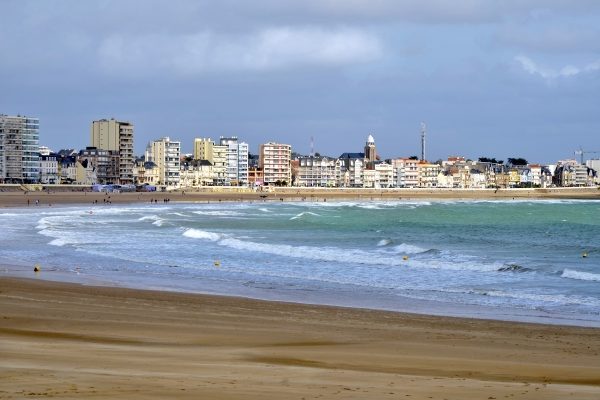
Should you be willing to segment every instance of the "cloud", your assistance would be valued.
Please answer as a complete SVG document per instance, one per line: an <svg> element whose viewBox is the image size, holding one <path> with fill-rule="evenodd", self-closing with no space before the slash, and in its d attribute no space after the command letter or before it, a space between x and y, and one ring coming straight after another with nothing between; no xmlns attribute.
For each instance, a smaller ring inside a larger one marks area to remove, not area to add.
<svg viewBox="0 0 600 400"><path fill-rule="evenodd" d="M98 49L98 58L104 70L111 73L122 73L145 74L156 72L163 72L181 75L190 75L222 71L263 71L306 66L340 66L374 61L383 55L382 45L376 36L357 29L344 28L338 29L276 27L264 29L247 35L218 34L208 31L192 34L170 35L144 35L129 37L122 35L111 35L103 40Z"/></svg>
<svg viewBox="0 0 600 400"><path fill-rule="evenodd" d="M591 28L579 20L579 26L570 25L565 27L530 25L526 27L511 25L504 28L496 35L496 40L501 44L517 48L523 51L550 53L565 53L596 52L600 50L600 31L595 28Z"/></svg>
<svg viewBox="0 0 600 400"><path fill-rule="evenodd" d="M584 73L588 73L600 70L600 60L579 67L572 65L567 65L559 69L554 69L545 67L539 65L529 58L525 56L518 56L514 58L526 72L533 75L537 75L547 80L551 80L563 77L568 78Z"/></svg>

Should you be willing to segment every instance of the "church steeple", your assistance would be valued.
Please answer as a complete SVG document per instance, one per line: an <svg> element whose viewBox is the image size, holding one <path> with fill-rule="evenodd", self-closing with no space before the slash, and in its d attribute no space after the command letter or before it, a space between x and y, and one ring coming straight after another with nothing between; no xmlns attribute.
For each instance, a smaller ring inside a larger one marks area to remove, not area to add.
<svg viewBox="0 0 600 400"><path fill-rule="evenodd" d="M367 138L366 144L364 150L365 158L368 162L372 162L376 161L376 151L375 142L373 137L370 133Z"/></svg>

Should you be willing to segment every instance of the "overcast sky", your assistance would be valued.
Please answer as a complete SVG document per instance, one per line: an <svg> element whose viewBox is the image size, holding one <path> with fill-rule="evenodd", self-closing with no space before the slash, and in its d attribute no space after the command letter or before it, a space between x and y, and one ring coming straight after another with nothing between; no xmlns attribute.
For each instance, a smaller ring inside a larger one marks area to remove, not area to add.
<svg viewBox="0 0 600 400"><path fill-rule="evenodd" d="M575 149L600 150L600 0L497 0L413 0L327 0L111 1L0 0L0 113L40 117L40 143L55 149L89 146L90 121L110 117L135 123L135 150L140 155L149 140L167 136L182 141L182 151L191 152L194 137L239 136L256 153L260 142L275 141L291 144L296 152L308 154L312 135L316 152L333 156L362 150L368 133L372 133L382 158L420 155L420 122L427 122L427 158L434 161L451 155L525 158L533 162L549 162L572 157Z"/></svg>

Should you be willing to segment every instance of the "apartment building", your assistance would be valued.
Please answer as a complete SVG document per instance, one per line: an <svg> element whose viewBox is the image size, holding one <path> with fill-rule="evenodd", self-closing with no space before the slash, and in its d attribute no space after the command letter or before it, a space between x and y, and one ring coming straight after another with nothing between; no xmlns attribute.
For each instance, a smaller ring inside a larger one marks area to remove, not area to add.
<svg viewBox="0 0 600 400"><path fill-rule="evenodd" d="M96 180L93 184L114 184L119 182L120 178L119 174L120 160L118 152L109 150L99 149L95 147L89 146L85 149L80 151L77 158L82 165L90 165L95 172Z"/></svg>
<svg viewBox="0 0 600 400"><path fill-rule="evenodd" d="M134 125L128 122L118 121L114 119L103 119L92 122L90 134L90 146L98 149L116 151L119 156L119 171L118 169L119 184L133 184L134 148Z"/></svg>
<svg viewBox="0 0 600 400"><path fill-rule="evenodd" d="M341 164L340 160L322 156L310 156L306 157L300 157L297 159L298 165L295 186L315 187L333 187L337 186L340 174Z"/></svg>
<svg viewBox="0 0 600 400"><path fill-rule="evenodd" d="M11 116L0 114L0 182L9 183L39 183L40 175L39 152L39 119L37 118L22 116Z"/></svg>
<svg viewBox="0 0 600 400"><path fill-rule="evenodd" d="M180 183L180 163L181 145L180 141L171 140L170 137L164 137L157 140L150 142L146 150L146 161L152 162L156 165L158 177L158 181L154 184L172 187L178 187Z"/></svg>
<svg viewBox="0 0 600 400"><path fill-rule="evenodd" d="M180 174L180 183L182 187L210 186L214 184L213 164L207 160L192 160L183 164L182 163Z"/></svg>
<svg viewBox="0 0 600 400"><path fill-rule="evenodd" d="M404 158L393 159L392 166L396 170L397 182L396 186L406 188L414 188L419 186L419 171L418 167L419 161L418 159Z"/></svg>
<svg viewBox="0 0 600 400"><path fill-rule="evenodd" d="M46 155L40 155L40 183L48 184L53 185L60 183L58 172L58 156L54 153L50 153Z"/></svg>
<svg viewBox="0 0 600 400"><path fill-rule="evenodd" d="M264 144L260 144L259 155L259 167L263 170L264 178L264 185L271 185L280 184L285 185L291 185L292 180L291 167L291 145L283 144L272 142Z"/></svg>
<svg viewBox="0 0 600 400"><path fill-rule="evenodd" d="M227 170L227 160L228 145L218 145L210 138L195 138L194 143L193 160L205 160L210 162L213 166L213 185L225 185L227 182L228 171Z"/></svg>
<svg viewBox="0 0 600 400"><path fill-rule="evenodd" d="M248 144L244 142L240 142L237 137L220 137L220 146L226 146L226 164L225 185L244 186L248 185L248 155L249 151Z"/></svg>

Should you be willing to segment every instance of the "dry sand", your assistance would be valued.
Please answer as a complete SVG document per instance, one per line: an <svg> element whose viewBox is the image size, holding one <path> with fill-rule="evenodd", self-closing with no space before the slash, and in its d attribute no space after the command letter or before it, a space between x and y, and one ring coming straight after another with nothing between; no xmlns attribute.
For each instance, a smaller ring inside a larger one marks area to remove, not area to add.
<svg viewBox="0 0 600 400"><path fill-rule="evenodd" d="M36 206L36 199L41 207L46 207L61 204L96 204L142 203L148 203L156 201L161 204L166 198L173 202L264 201L302 201L355 200L365 201L376 200L398 201L402 200L431 199L496 199L500 200L523 199L591 199L600 200L600 189L596 187L584 188L522 189L386 189L302 188L272 188L268 191L256 191L246 188L224 187L209 187L192 190L165 192L104 193L81 191L72 191L67 187L56 186L48 192L44 191L0 190L0 207L19 206L17 207Z"/></svg>
<svg viewBox="0 0 600 400"><path fill-rule="evenodd" d="M235 298L86 286L30 279L0 278L0 399L43 398L162 399L166 398L213 399L401 399L600 399L600 329L422 316L398 313L259 301Z"/></svg>

